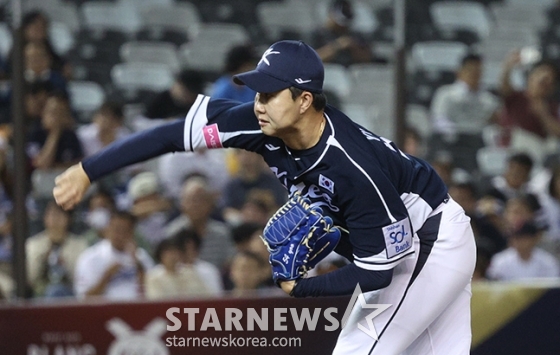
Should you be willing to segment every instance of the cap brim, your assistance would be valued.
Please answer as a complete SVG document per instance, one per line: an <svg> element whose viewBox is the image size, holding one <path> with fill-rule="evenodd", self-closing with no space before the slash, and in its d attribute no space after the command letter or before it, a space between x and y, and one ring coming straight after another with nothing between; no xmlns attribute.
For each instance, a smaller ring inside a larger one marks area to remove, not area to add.
<svg viewBox="0 0 560 355"><path fill-rule="evenodd" d="M283 81L262 72L255 70L243 73L233 76L233 81L237 84L241 85L245 85L256 92L261 93L270 93L277 92L292 86L289 82Z"/></svg>

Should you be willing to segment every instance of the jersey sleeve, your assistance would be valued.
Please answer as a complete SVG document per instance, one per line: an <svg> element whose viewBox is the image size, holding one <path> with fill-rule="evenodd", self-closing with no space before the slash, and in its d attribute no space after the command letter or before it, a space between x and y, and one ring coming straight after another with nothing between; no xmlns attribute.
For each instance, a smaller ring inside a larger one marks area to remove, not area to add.
<svg viewBox="0 0 560 355"><path fill-rule="evenodd" d="M254 113L252 103L247 103L241 104L236 101L221 99L212 99L206 96L200 94L186 116L184 127L184 145L185 151L194 151L207 149L228 148L240 148L252 151L256 151L262 144L264 137Z"/></svg>

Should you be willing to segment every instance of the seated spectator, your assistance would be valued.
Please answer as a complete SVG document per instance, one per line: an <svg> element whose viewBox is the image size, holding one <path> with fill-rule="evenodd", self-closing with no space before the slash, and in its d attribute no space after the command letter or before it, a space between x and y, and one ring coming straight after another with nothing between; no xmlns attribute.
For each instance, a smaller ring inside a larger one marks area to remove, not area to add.
<svg viewBox="0 0 560 355"><path fill-rule="evenodd" d="M66 81L61 73L55 70L53 66L53 58L45 42L36 41L27 43L24 48L24 77L27 83L30 84L38 82L47 82L51 84L54 90L60 91L66 93Z"/></svg>
<svg viewBox="0 0 560 355"><path fill-rule="evenodd" d="M539 201L542 205L543 217L548 228L544 235L544 239L560 247L560 164L552 170L552 175L546 193L540 194Z"/></svg>
<svg viewBox="0 0 560 355"><path fill-rule="evenodd" d="M166 154L160 157L158 163L158 175L164 189L165 195L170 198L177 199L181 192L181 187L187 177L194 175L200 175L205 176L211 189L215 191L223 191L230 177L226 164L226 150L218 149L207 150L183 153L178 152Z"/></svg>
<svg viewBox="0 0 560 355"><path fill-rule="evenodd" d="M124 212L113 212L105 234L106 238L85 250L80 256L77 263L74 282L76 294L80 297L102 296L108 299L138 299L142 297L142 291L146 271L153 267L153 262L150 256L144 249L137 247L134 238L135 219L131 214Z"/></svg>
<svg viewBox="0 0 560 355"><path fill-rule="evenodd" d="M52 68L56 71L62 74L65 78L69 78L71 75L71 67L67 61L56 53L51 42L50 43L49 33L50 21L46 14L37 10L32 10L24 15L21 26L22 28L24 45L31 42L43 43L46 47L49 54L52 59ZM11 62L7 65L11 66ZM11 54L9 58L11 59Z"/></svg>
<svg viewBox="0 0 560 355"><path fill-rule="evenodd" d="M557 83L557 68L553 63L544 61L535 64L528 74L526 90L522 91L516 91L513 87L510 81L510 76L513 69L520 64L520 57L519 52L514 52L505 60L500 92L503 98L504 104L500 117L499 123L504 127L510 129L516 127L531 133L543 139L549 136L553 136L560 137L560 120L558 103L553 100L554 95Z"/></svg>
<svg viewBox="0 0 560 355"><path fill-rule="evenodd" d="M124 117L121 105L113 102L104 102L93 116L92 123L78 127L77 134L83 147L84 155L87 157L97 152L114 141L124 138L132 132L124 126Z"/></svg>
<svg viewBox="0 0 560 355"><path fill-rule="evenodd" d="M165 238L165 227L168 221L172 207L170 202L160 194L158 180L156 174L152 172L143 172L133 177L128 184L128 196L132 203L130 210L131 214L137 219L136 232L142 236L147 241L150 246L150 250L155 250L156 246Z"/></svg>
<svg viewBox="0 0 560 355"><path fill-rule="evenodd" d="M540 233L536 226L529 221L513 232L510 238L510 247L507 249L497 254L492 258L488 273L489 279L505 281L524 280L548 277L554 277L556 278L560 276L560 266L557 261L552 255L545 251L536 247L539 241Z"/></svg>
<svg viewBox="0 0 560 355"><path fill-rule="evenodd" d="M191 265L186 265L181 262L182 256L182 248L177 239L173 238L162 240L156 249L156 260L160 263L146 273L146 298L151 299L174 298L183 297L203 296L211 294L209 290L195 268Z"/></svg>
<svg viewBox="0 0 560 355"><path fill-rule="evenodd" d="M7 214L0 214L0 271L4 271L8 272L11 270L12 254L13 232L12 234L13 218L13 213Z"/></svg>
<svg viewBox="0 0 560 355"><path fill-rule="evenodd" d="M33 289L35 296L60 297L73 295L73 276L79 255L87 248L87 242L83 239L77 237L68 231L71 219L69 212L65 211L54 202L50 200L45 211L44 220L45 230L31 237L26 241L27 267L28 281Z"/></svg>
<svg viewBox="0 0 560 355"><path fill-rule="evenodd" d="M31 160L31 164L35 169L44 170L56 168L66 168L78 162L83 156L82 148L78 138L72 127L74 122L71 113L68 98L63 94L53 94L47 100L41 119L41 126L31 132L27 146L27 154Z"/></svg>
<svg viewBox="0 0 560 355"><path fill-rule="evenodd" d="M233 258L229 275L233 285L232 295L238 297L249 296L254 295L257 290L262 287L264 279L265 271L269 274L269 264L258 255L249 251L243 251L237 253Z"/></svg>
<svg viewBox="0 0 560 355"><path fill-rule="evenodd" d="M180 203L181 215L170 222L166 228L166 236L170 237L178 233L180 230L189 228L194 230L201 240L200 259L211 263L219 269L222 269L234 253L234 247L230 232L227 226L223 223L211 218L211 214L215 207L217 196L215 192L210 189L207 182L201 177L193 177L185 181L180 199Z"/></svg>
<svg viewBox="0 0 560 355"><path fill-rule="evenodd" d="M262 233L264 226L260 224L251 222L245 222L232 228L232 237L236 247L236 251L238 252L251 249L252 240L255 233Z"/></svg>
<svg viewBox="0 0 560 355"><path fill-rule="evenodd" d="M490 187L485 195L493 197L500 201L501 203L505 203L508 199L528 193L527 183L528 183L533 166L533 162L530 156L524 153L518 153L509 157L506 169L502 175L492 178Z"/></svg>
<svg viewBox="0 0 560 355"><path fill-rule="evenodd" d="M424 143L422 137L419 132L415 129L411 127L407 127L405 130L403 148L403 152L407 154L411 155L415 157L424 158L425 154L425 148Z"/></svg>
<svg viewBox="0 0 560 355"><path fill-rule="evenodd" d="M531 222L537 226L541 231L545 229L540 220L539 221L541 207L538 202L538 199L533 195L528 194L519 196L510 199L506 202L503 215L503 221L502 230L505 235L509 235L526 223Z"/></svg>
<svg viewBox="0 0 560 355"><path fill-rule="evenodd" d="M327 21L323 27L318 29L313 32L311 42L311 46L315 48L323 62L328 63L335 63L347 66L357 63L364 63L373 61L372 50L368 42L362 35L351 30L351 25L354 18L354 14L351 2L346 0L336 0L332 3Z"/></svg>
<svg viewBox="0 0 560 355"><path fill-rule="evenodd" d="M53 90L52 85L48 82L36 82L26 86L26 89L24 97L24 107L26 119L26 123L29 131L32 131L41 125L41 116L46 104L46 102Z"/></svg>
<svg viewBox="0 0 560 355"><path fill-rule="evenodd" d="M202 93L204 89L204 79L200 73L192 70L183 70L177 76L171 88L158 94L147 106L144 116L153 119L176 118L184 118L192 105L195 101L198 95Z"/></svg>
<svg viewBox="0 0 560 355"><path fill-rule="evenodd" d="M483 65L482 59L479 55L469 54L462 59L461 65L457 72L455 83L442 86L435 92L431 107L431 114L433 122L433 134L430 143L431 151L447 150L452 153L454 166L470 171L477 170L476 154L478 150L484 146L481 131L494 117L499 105L498 99L489 92L480 88L480 80L482 75Z"/></svg>
<svg viewBox="0 0 560 355"><path fill-rule="evenodd" d="M15 284L12 278L9 274L0 271L0 302L12 299L14 296Z"/></svg>
<svg viewBox="0 0 560 355"><path fill-rule="evenodd" d="M199 258L201 243L201 239L193 229L182 229L170 238L178 240L183 249L182 262L186 265L194 268L200 278L204 283L206 288L213 295L221 295L224 288L220 271L218 268L211 263L203 260Z"/></svg>
<svg viewBox="0 0 560 355"><path fill-rule="evenodd" d="M501 227L502 225L501 210L480 208L475 187L472 183L456 183L449 186L449 194L465 211L466 215L471 218L471 223L478 247L486 249L490 256L506 248L507 244L506 238L502 232ZM484 200L481 204L485 204Z"/></svg>
<svg viewBox="0 0 560 355"><path fill-rule="evenodd" d="M225 74L220 77L213 85L211 98L218 98L229 99L242 102L253 102L257 93L245 85L239 85L233 82L233 76L237 74L251 70L254 68L256 60L254 49L251 45L238 45L240 46L235 46L227 53L225 64Z"/></svg>
<svg viewBox="0 0 560 355"><path fill-rule="evenodd" d="M243 223L255 223L261 225L265 225L272 216L279 208L275 201L274 196L270 190L253 189L248 193L247 198L240 211L241 215L241 219Z"/></svg>
<svg viewBox="0 0 560 355"><path fill-rule="evenodd" d="M242 220L241 209L247 198L249 191L257 189L269 191L273 194L276 205L279 206L283 205L287 199L287 194L286 190L276 178L271 174L269 169L264 164L262 157L255 153L239 149L235 150L239 165L238 175L229 181L224 190L224 219L229 223L234 225Z"/></svg>
<svg viewBox="0 0 560 355"><path fill-rule="evenodd" d="M87 210L85 213L85 222L89 228L84 232L82 233L82 237L88 242L88 246L90 246L105 238L104 233L109 223L112 213L116 208L114 199L109 193L101 189L97 189L89 198L87 204Z"/></svg>

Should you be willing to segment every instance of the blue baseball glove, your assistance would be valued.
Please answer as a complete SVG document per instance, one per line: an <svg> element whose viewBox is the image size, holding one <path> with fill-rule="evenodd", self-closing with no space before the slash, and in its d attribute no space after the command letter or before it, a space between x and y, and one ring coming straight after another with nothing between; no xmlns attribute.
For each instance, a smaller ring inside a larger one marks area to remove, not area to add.
<svg viewBox="0 0 560 355"><path fill-rule="evenodd" d="M340 239L341 233L339 229L333 226L333 222L330 217L322 215L322 210L317 207L311 207L309 201L296 192L275 214L268 222L263 232L262 238L270 253L269 261L272 267L273 278L275 282L293 280L301 278L336 247Z"/></svg>

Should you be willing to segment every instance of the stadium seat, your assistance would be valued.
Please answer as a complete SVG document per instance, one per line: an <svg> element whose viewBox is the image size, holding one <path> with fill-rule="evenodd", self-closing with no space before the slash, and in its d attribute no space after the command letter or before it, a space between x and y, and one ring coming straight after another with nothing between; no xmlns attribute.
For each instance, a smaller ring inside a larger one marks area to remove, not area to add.
<svg viewBox="0 0 560 355"><path fill-rule="evenodd" d="M85 23L85 27L91 30L115 30L130 34L135 32L139 29L141 21L139 14L134 6L131 6L126 4L106 2L105 1L97 2L85 2L81 7L81 12Z"/></svg>
<svg viewBox="0 0 560 355"><path fill-rule="evenodd" d="M70 81L68 84L68 89L71 100L71 105L73 110L77 111L80 122L88 122L90 119L93 112L101 106L105 98L105 92L101 85L97 83L89 81Z"/></svg>
<svg viewBox="0 0 560 355"><path fill-rule="evenodd" d="M430 118L429 112L427 108L421 105L409 104L406 108L406 121L407 125L415 129L420 134L423 139L428 139L432 132L432 124Z"/></svg>
<svg viewBox="0 0 560 355"><path fill-rule="evenodd" d="M411 53L413 65L417 69L443 71L455 71L458 67L462 58L468 53L468 46L463 43L456 42L431 41L433 42L419 42L413 45Z"/></svg>
<svg viewBox="0 0 560 355"><path fill-rule="evenodd" d="M293 39L300 38L304 40L309 40L309 36L314 30L322 25L315 14L315 10L312 3L308 2L301 2L296 5L291 7L289 3L279 2L264 2L257 5L257 13L258 19L263 30L268 39L272 42L282 39Z"/></svg>
<svg viewBox="0 0 560 355"><path fill-rule="evenodd" d="M148 42L132 41L123 44L120 48L120 55L123 62L151 63L167 65L171 71L175 73L179 71L180 67L180 64L176 48L174 44L162 42Z"/></svg>
<svg viewBox="0 0 560 355"><path fill-rule="evenodd" d="M456 2L439 2L433 3L430 7L430 13L434 24L438 29L445 30L469 30L478 34L479 38L483 39L489 35L492 25L490 16L484 5L475 2L465 1L460 1Z"/></svg>
<svg viewBox="0 0 560 355"><path fill-rule="evenodd" d="M352 83L352 79L347 69L343 65L330 63L325 63L324 66L325 72L324 83L323 87L327 90L329 90L335 94L339 99L344 100L348 97L351 91Z"/></svg>
<svg viewBox="0 0 560 355"><path fill-rule="evenodd" d="M372 104L378 106L381 111L392 109L394 87L393 82L393 67L389 65L369 64L354 64L348 68L353 80L350 94L347 99L348 103Z"/></svg>
<svg viewBox="0 0 560 355"><path fill-rule="evenodd" d="M476 158L478 167L480 172L483 176L490 177L501 175L504 172L507 165L507 160L510 154L509 149L501 147L481 147L477 152Z"/></svg>
<svg viewBox="0 0 560 355"><path fill-rule="evenodd" d="M168 89L172 84L174 80L172 71L166 66L161 64L139 63L122 63L114 66L110 73L114 84L118 89L133 90L143 90L160 91Z"/></svg>
<svg viewBox="0 0 560 355"><path fill-rule="evenodd" d="M153 6L144 8L140 10L141 21L143 28L159 28L169 30L171 30L190 35L191 31L199 26L202 22L199 12L196 6L189 2L185 2L171 6Z"/></svg>
<svg viewBox="0 0 560 355"><path fill-rule="evenodd" d="M212 24L204 24L199 27L197 31L193 33L193 37L191 41L180 47L179 52L184 65L189 68L215 74L222 72L226 55L230 48L236 45L248 43L250 37L244 27L238 24L230 24L214 23Z"/></svg>
<svg viewBox="0 0 560 355"><path fill-rule="evenodd" d="M13 40L11 30L8 24L6 23L0 23L0 55L3 59L7 59L6 58L9 53L11 49Z"/></svg>
<svg viewBox="0 0 560 355"><path fill-rule="evenodd" d="M54 51L58 54L63 56L67 53L74 47L75 43L75 39L73 34L70 29L65 23L59 22L51 22L49 29L49 37L53 46Z"/></svg>

